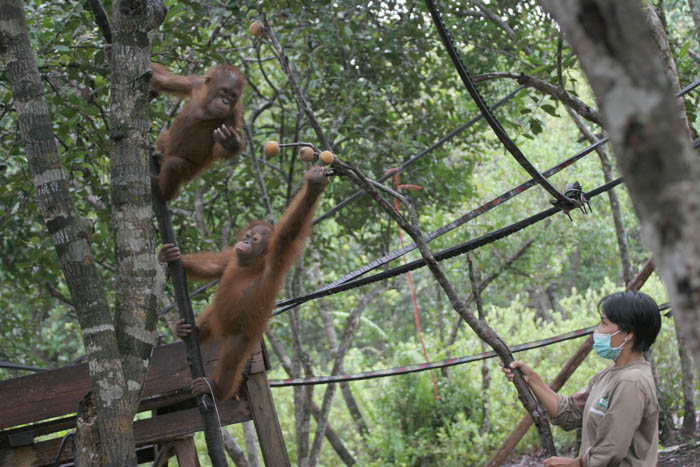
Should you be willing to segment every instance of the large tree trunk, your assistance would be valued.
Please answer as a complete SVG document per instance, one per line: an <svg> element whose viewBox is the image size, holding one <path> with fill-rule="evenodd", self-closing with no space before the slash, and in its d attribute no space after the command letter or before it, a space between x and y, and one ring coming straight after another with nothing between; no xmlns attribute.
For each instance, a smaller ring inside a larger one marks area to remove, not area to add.
<svg viewBox="0 0 700 467"><path fill-rule="evenodd" d="M697 429L695 396L694 391L694 375L692 359L688 350L688 343L685 337L681 332L679 320L673 314L672 318L677 338L679 358L680 358L682 383L684 415L683 419L682 432L684 436L692 436ZM662 22L657 15L653 5L649 4L643 10L654 40L658 48L668 76L671 81L674 93L678 93L681 88L675 63ZM678 99L679 114L691 140L692 136L683 98Z"/></svg>
<svg viewBox="0 0 700 467"><path fill-rule="evenodd" d="M681 366L681 370L683 397L683 407L684 411L683 420L681 431L684 436L689 437L693 437L697 429L696 410L696 405L694 395L694 371L693 362L688 350L688 343L680 327L679 321L674 316L673 320L678 344L678 350Z"/></svg>
<svg viewBox="0 0 700 467"><path fill-rule="evenodd" d="M152 237L150 210L144 211L137 206L149 197L144 195L142 200L131 199L137 195L125 184L115 202L114 225L117 235L117 255L120 262L119 281L125 280L125 275L135 275L138 279L122 288L119 294L128 297L120 309L128 308L126 314L117 317L117 332L113 322L96 266L90 250L88 233L83 230L84 223L77 214L69 194L67 177L61 164L35 58L30 46L28 31L21 2L14 0L1 0L0 4L3 14L0 24L0 51L17 105L17 117L37 195L48 230L53 240L77 312L88 360L98 421L100 465L137 465L131 423L153 344L148 335L144 346L133 346L134 340L143 340L145 317L150 315L155 327L155 298L152 291L155 274ZM137 161L128 159L135 143L143 146L148 134L148 126L138 125L132 130L131 115L119 114L120 118L113 127L112 141L121 142L128 151L114 152L112 159L117 171L112 175L126 182L135 182L139 169ZM115 9L121 11L115 15L121 32L121 40L131 44L134 33L147 30L162 21L165 11L160 2L153 1L147 4L135 2ZM137 111L149 125L147 110L148 78L140 89L135 89L133 75L124 75L124 93L118 96L123 105L143 103ZM146 40L138 44L147 66L139 70L140 74L149 69L150 42ZM133 59L135 55L126 53L127 47L115 47L121 60ZM126 232L126 225L138 219L140 223L137 230ZM129 25L122 24L120 14L129 15ZM142 247L132 251L131 241L141 242ZM136 210L125 206L129 203L136 205ZM121 350L127 358L123 362Z"/></svg>
<svg viewBox="0 0 700 467"><path fill-rule="evenodd" d="M558 21L579 58L599 104L616 156L641 224L644 239L652 251L661 276L665 283L676 318L680 320L682 334L687 338L697 366L700 361L700 285L700 165L689 139L687 129L679 114L671 83L652 38L642 10L642 3L636 0L539 0L545 8Z"/></svg>
<svg viewBox="0 0 700 467"><path fill-rule="evenodd" d="M98 422L96 414L96 409L91 392L83 397L79 405L76 417L76 426L74 442L75 447L74 452L75 465L82 467L101 467L101 461L99 453L99 437Z"/></svg>
<svg viewBox="0 0 700 467"><path fill-rule="evenodd" d="M671 84L674 94L678 94L681 90L677 69L663 23L657 14L653 4L650 2L645 4L642 10L653 39L656 45L666 73L671 82ZM689 136L692 136L685 106L685 99L682 97L676 100L680 117L687 131Z"/></svg>
<svg viewBox="0 0 700 467"><path fill-rule="evenodd" d="M150 183L150 131L151 124L148 105L149 97L151 41L150 34L165 18L165 8L159 0L143 0L139 2L116 2L113 11L111 66L112 72L110 133L111 145L111 196L115 243L117 283L115 311L115 325L125 378L128 382L125 396L135 412L138 403L152 349L158 339L155 330L158 321L157 306L157 294L154 287L158 266L156 258ZM141 34L145 40L134 41L134 34Z"/></svg>
<svg viewBox="0 0 700 467"><path fill-rule="evenodd" d="M34 54L31 48L22 2L15 0L1 0L0 7L3 13L0 23L0 46L8 80L16 101L18 122L37 196L48 231L52 238L78 315L89 363L91 381L100 422L101 456L105 465L135 465L136 461L129 405L123 396L126 385L112 320L104 291L89 244L88 233L81 228L83 224L76 211L69 193L67 176L61 164Z"/></svg>

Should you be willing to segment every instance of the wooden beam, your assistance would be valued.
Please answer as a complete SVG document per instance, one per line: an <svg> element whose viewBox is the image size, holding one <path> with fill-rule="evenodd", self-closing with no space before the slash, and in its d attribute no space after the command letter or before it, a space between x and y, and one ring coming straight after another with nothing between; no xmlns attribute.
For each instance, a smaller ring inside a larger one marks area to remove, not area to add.
<svg viewBox="0 0 700 467"><path fill-rule="evenodd" d="M155 416L147 419L135 421L133 425L137 447L148 445L171 439L181 438L194 433L203 429L199 410L195 408ZM10 449L0 450L0 466L35 467L52 466L62 438L58 438L38 443L32 446ZM251 416L249 401L232 399L219 404L218 408L222 426L250 420ZM72 449L64 449L60 462L70 462L72 458Z"/></svg>
<svg viewBox="0 0 700 467"><path fill-rule="evenodd" d="M23 424L31 423L75 413L81 398L92 389L90 385L87 363L64 367L54 370L19 377L0 382L0 430ZM188 392L191 382L191 378L184 344L179 342L155 348L149 367L146 381L141 397L146 400L151 400L180 391ZM218 344L203 346L203 357L207 371L212 371L218 360ZM264 371L262 352L257 352L253 358L252 373Z"/></svg>
<svg viewBox="0 0 700 467"><path fill-rule="evenodd" d="M177 461L179 467L200 467L198 456L194 439L191 435L186 438L175 440L173 444L175 449Z"/></svg>
<svg viewBox="0 0 700 467"><path fill-rule="evenodd" d="M279 467L289 467L290 463L275 406L266 373L251 374L245 384L245 392L250 404L250 408L262 453L265 465Z"/></svg>

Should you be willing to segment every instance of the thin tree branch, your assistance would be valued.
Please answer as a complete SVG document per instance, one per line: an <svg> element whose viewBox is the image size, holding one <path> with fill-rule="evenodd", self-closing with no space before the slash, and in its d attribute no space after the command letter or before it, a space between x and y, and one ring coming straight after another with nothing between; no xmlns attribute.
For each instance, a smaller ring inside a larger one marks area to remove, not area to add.
<svg viewBox="0 0 700 467"><path fill-rule="evenodd" d="M362 296L358 303L347 318L340 343L336 351L331 375L335 376L339 374L343 366L343 361L348 350L354 333L364 309L377 297L384 291L382 287L375 287L372 291ZM328 418L330 411L331 405L336 389L336 384L329 384L326 388L322 404L321 412L317 418L317 429L314 439L311 451L309 464L313 466L317 465L320 457L323 436L328 425Z"/></svg>
<svg viewBox="0 0 700 467"><path fill-rule="evenodd" d="M520 248L501 265L498 270L488 276L480 282L478 288L480 292L483 292L489 284L510 268L517 272L512 266L515 261L521 257L534 242L534 238L530 238L523 243ZM447 344L448 347L453 345L456 339L459 328L463 318L460 315L455 322L452 328ZM472 293L465 299L464 304L468 307L474 299L474 294Z"/></svg>
<svg viewBox="0 0 700 467"><path fill-rule="evenodd" d="M284 369L290 378L297 378L301 375L294 370L294 366L292 361L283 345L272 332L268 330L266 334L267 339L278 358ZM356 462L339 437L329 424L325 431L325 436L333 448L346 465L354 465ZM314 418L318 421L321 410L314 402L311 407Z"/></svg>
<svg viewBox="0 0 700 467"><path fill-rule="evenodd" d="M99 0L86 0L86 3L95 16L95 20L107 44L112 44L112 32L108 17L106 12L103 6Z"/></svg>
<svg viewBox="0 0 700 467"><path fill-rule="evenodd" d="M535 89L555 98L573 109L585 119L602 126L602 122L599 113L583 102L565 90L539 78L521 73L520 74L507 72L497 72L484 74L473 77L475 83L489 80L506 78L515 80L520 84Z"/></svg>

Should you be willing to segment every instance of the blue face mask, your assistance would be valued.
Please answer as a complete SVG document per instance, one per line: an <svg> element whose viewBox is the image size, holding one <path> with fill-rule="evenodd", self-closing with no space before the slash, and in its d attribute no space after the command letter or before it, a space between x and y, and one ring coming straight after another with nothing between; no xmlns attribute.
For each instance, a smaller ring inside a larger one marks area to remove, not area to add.
<svg viewBox="0 0 700 467"><path fill-rule="evenodd" d="M594 332L593 337L594 341L593 348L600 357L607 359L616 360L628 339L627 336L620 346L612 348L610 344L611 337L621 332L621 329L611 334L607 334Z"/></svg>

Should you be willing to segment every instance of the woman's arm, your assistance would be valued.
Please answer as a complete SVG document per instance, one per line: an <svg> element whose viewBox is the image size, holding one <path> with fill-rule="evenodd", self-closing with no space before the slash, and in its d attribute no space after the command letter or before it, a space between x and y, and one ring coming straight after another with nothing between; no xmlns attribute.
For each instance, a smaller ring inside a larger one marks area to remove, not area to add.
<svg viewBox="0 0 700 467"><path fill-rule="evenodd" d="M545 408L550 418L556 417L558 410L558 396L542 379L530 366L523 362L517 361L513 361L509 368L502 368L508 380L513 381L514 376L512 370L519 369L524 379L532 389L538 399Z"/></svg>

